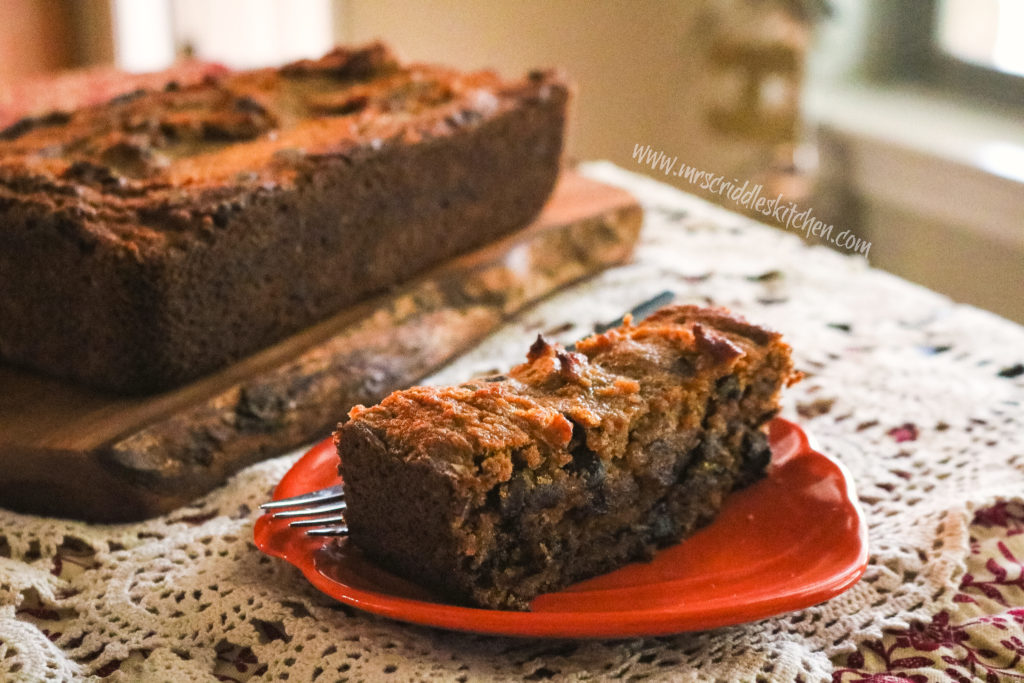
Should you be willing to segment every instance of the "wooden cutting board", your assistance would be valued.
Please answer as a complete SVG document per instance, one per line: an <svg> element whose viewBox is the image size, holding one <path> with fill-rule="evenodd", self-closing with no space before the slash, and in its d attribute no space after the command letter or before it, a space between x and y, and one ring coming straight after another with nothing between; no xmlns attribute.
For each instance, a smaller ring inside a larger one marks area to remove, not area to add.
<svg viewBox="0 0 1024 683"><path fill-rule="evenodd" d="M141 519L177 508L224 482L229 475L248 465L328 435L355 403L374 404L395 389L407 387L470 348L516 312L563 286L629 259L640 229L642 210L627 192L568 173L562 178L546 208L533 224L500 242L457 259L392 292L352 308L214 374L172 391L147 397L123 397L104 394L0 364L0 506L21 511L107 522Z"/></svg>

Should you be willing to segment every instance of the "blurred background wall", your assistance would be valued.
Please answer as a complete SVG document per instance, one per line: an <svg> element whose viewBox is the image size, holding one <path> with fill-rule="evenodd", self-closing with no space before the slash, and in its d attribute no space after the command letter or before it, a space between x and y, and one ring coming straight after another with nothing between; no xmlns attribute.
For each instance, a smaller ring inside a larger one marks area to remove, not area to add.
<svg viewBox="0 0 1024 683"><path fill-rule="evenodd" d="M584 0L481 2L474 0L123 0L0 0L0 115L25 103L18 84L63 68L112 63L131 71L160 69L185 56L245 69L323 53L332 44L383 38L409 59L450 63L461 68L492 67L511 77L536 67L559 66L578 86L567 152L574 159L604 158L700 194L702 189L633 158L639 145L703 171L764 186L767 196L781 192L816 215L871 242L869 261L873 264L952 296L1024 322L1024 89L1020 75L985 85L991 75L1020 58L1013 46L1024 47L1022 0L763 0L634 1ZM735 210L729 199L702 193Z"/></svg>
<svg viewBox="0 0 1024 683"><path fill-rule="evenodd" d="M114 56L110 5L107 1L84 0L80 2L68 2L64 0L0 0L0 87L27 78L81 65L113 62Z"/></svg>
<svg viewBox="0 0 1024 683"><path fill-rule="evenodd" d="M411 5L400 0L343 0L336 5L336 31L350 43L385 37L410 58L446 62L477 68L492 67L512 76L532 68L556 65L577 85L569 142L570 155L578 159L606 158L633 170L643 170L633 157L637 145L646 146L698 169L752 181L760 178L772 161L774 141L751 134L720 130L726 114L742 96L745 79L741 69L715 64L715 51L733 36L739 41L790 40L798 52L806 41L769 2L752 11L750 2L654 2L567 0L559 2L527 0L511 3L480 3L473 0L427 0ZM682 184L662 172L660 177Z"/></svg>

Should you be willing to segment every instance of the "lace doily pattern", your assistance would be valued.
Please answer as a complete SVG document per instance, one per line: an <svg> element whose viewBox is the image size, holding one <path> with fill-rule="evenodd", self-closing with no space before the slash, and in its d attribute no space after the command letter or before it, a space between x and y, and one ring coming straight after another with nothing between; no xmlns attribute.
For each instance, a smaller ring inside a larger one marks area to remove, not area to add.
<svg viewBox="0 0 1024 683"><path fill-rule="evenodd" d="M723 305L784 332L807 379L788 392L786 415L802 424L823 451L841 460L852 473L871 531L871 559L866 576L850 591L817 607L751 624L668 637L586 641L501 638L448 632L393 622L344 607L315 591L291 565L261 555L250 540L257 508L299 454L291 454L250 467L211 495L161 518L130 525L100 526L0 512L0 680L439 680L557 680L610 679L762 681L860 681L883 675L925 680L1018 680L1024 626L1021 622L1021 495L1024 483L1024 329L869 268L863 259L803 245L799 240L607 164L589 164L586 174L630 189L646 207L645 229L634 262L565 291L529 311L427 381L457 381L518 362L538 332L568 343L662 289L673 289L683 302Z"/></svg>

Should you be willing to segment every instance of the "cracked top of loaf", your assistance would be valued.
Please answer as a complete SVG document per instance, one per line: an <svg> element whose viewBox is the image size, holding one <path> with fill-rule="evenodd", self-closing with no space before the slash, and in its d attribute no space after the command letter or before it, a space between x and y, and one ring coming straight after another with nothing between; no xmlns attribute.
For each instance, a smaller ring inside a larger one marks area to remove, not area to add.
<svg viewBox="0 0 1024 683"><path fill-rule="evenodd" d="M457 479L469 480L482 490L509 478L516 458L531 469L558 469L571 459L571 440L585 438L587 447L605 461L626 456L637 436L649 431L652 440L662 432L680 433L699 429L704 406L727 376L738 378L737 393L749 382L793 383L801 376L792 367L789 347L778 332L750 323L725 309L680 305L665 307L637 325L627 321L623 326L583 339L572 352L538 338L524 362L503 375L481 378L450 387L421 386L393 393L374 407L354 407L348 416L375 431L394 453L406 460L428 460ZM655 427L654 422L665 417L667 405L683 406L676 424ZM759 396L749 407L762 411L765 396ZM651 426L630 434L630 424ZM750 416L759 423L771 416Z"/></svg>
<svg viewBox="0 0 1024 683"><path fill-rule="evenodd" d="M163 90L138 90L100 105L23 119L0 132L0 211L16 207L43 215L65 214L77 240L118 240L142 247L148 243L159 244L222 227L224 213L260 195L298 186L315 186L317 169L325 162L351 163L396 145L406 146L453 134L532 100L566 96L564 83L552 72L532 72L522 81L506 82L490 71L463 73L437 66L402 63L381 43L354 49L338 48L318 60L303 60L278 68L229 73L184 88L170 82Z"/></svg>

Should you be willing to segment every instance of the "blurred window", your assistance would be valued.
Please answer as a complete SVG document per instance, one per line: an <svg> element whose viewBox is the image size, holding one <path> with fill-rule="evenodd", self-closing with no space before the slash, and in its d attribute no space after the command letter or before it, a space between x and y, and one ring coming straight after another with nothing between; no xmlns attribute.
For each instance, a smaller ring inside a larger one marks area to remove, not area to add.
<svg viewBox="0 0 1024 683"><path fill-rule="evenodd" d="M157 0L113 0L113 11L116 60L119 67L129 71L152 71L167 68L177 57L188 56L221 63L232 68L256 68L324 54L334 44L331 0Z"/></svg>
<svg viewBox="0 0 1024 683"><path fill-rule="evenodd" d="M936 85L968 96L999 100L1024 107L1024 0L935 0L931 5L931 19L926 30L931 31L924 42L930 47L921 77Z"/></svg>
<svg viewBox="0 0 1024 683"><path fill-rule="evenodd" d="M1007 74L1024 76L1024 0L940 0L937 9L935 32L936 43L941 52L958 60Z"/></svg>

